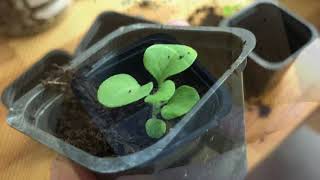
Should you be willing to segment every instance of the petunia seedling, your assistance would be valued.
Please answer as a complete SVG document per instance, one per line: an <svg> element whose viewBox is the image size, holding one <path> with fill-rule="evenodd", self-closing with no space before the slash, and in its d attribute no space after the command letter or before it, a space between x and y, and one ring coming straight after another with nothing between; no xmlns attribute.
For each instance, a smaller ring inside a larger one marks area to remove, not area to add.
<svg viewBox="0 0 320 180"><path fill-rule="evenodd" d="M102 83L99 87L97 94L98 101L107 108L114 108L123 106L135 102L144 98L144 102L152 105L153 107L152 118L147 121L145 125L146 134L151 138L159 139L166 133L166 122L161 119L169 120L178 118L189 112L198 101L199 101L200 97L196 89L187 85L183 85L177 88L174 82L167 78L182 72L191 66L196 59L197 53L194 49L188 46L175 44L156 44L147 48L144 54L143 62L146 69L154 78L157 83L157 88L153 94L151 94L154 87L152 81L146 84L141 86L134 77L127 74L118 74L110 77L104 81Z"/></svg>

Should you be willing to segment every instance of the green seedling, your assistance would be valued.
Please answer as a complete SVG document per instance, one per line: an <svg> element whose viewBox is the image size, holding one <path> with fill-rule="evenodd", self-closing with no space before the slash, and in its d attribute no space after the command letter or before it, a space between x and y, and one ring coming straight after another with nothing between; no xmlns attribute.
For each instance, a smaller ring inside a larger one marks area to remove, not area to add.
<svg viewBox="0 0 320 180"><path fill-rule="evenodd" d="M152 81L142 86L133 77L127 74L118 74L110 77L104 81L99 87L97 94L97 100L107 108L114 108L124 106L142 99L144 98L144 102L153 105L152 118L147 121L145 125L145 130L149 137L157 139L162 137L166 132L166 122L163 120L171 120L182 116L190 111L200 98L197 90L192 87L185 85L180 86L176 89L175 83L167 78L182 72L191 66L197 58L197 52L192 48L184 45L166 44L156 44L147 48L144 54L143 62L146 69L154 78L157 83L157 88L153 94L151 94L154 87Z"/></svg>

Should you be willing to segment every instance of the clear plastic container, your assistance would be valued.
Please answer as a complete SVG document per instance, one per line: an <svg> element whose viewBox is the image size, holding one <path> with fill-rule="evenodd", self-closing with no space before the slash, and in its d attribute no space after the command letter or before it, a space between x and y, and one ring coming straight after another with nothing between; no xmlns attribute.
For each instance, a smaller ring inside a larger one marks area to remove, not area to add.
<svg viewBox="0 0 320 180"><path fill-rule="evenodd" d="M98 42L72 60L64 67L69 70L76 71L87 68L94 73L98 63L107 63L107 59L113 59L125 48L140 40L155 34L164 34L175 39L179 43L188 45L196 49L198 53L198 64L189 70L200 74L197 80L205 79L204 81L208 86L197 105L187 114L160 140L138 152L117 156L99 157L88 153L68 143L54 135L56 121L59 115L64 94L50 91L39 84L25 93L9 105L10 112L7 121L11 126L87 168L98 173L99 176L121 176L125 174L136 174L145 173L164 178L169 175L178 179L214 178L225 177L243 177L246 172L246 153L244 137L244 121L242 72L245 66L247 57L255 45L255 37L248 31L237 28L191 27L180 27L149 24L136 24L122 27L104 37ZM206 74L196 69L198 65L206 69ZM32 68L26 73L36 72L36 69ZM15 91L15 87L9 87L10 91ZM213 83L208 77L214 77Z"/></svg>

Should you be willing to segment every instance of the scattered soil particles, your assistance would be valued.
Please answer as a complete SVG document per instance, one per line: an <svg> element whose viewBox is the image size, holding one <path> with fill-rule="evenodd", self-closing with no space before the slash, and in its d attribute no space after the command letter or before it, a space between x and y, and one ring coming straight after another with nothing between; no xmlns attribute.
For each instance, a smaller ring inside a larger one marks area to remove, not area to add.
<svg viewBox="0 0 320 180"><path fill-rule="evenodd" d="M194 26L217 26L223 18L223 17L217 14L215 8L211 6L203 6L192 13L187 19L189 23L190 24Z"/></svg>
<svg viewBox="0 0 320 180"><path fill-rule="evenodd" d="M153 3L149 0L144 0L140 2L139 5L140 8L147 8L151 6L152 4Z"/></svg>

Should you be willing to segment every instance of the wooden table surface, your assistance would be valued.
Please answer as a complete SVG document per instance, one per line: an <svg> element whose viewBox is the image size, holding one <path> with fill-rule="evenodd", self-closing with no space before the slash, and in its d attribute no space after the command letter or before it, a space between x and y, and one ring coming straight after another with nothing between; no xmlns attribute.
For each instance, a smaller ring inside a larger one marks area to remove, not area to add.
<svg viewBox="0 0 320 180"><path fill-rule="evenodd" d="M47 31L31 37L8 38L0 36L0 93L11 82L47 52L53 49L63 49L72 53L81 38L99 13L106 10L113 10L134 15L143 15L148 18L164 23L173 19L186 19L191 12L205 4L212 2L208 0L198 1L186 0L169 1L164 5L157 3L157 11L141 8L131 3L131 1L120 1L118 2L102 0L78 0L68 10L64 19L54 27ZM317 45L312 45L316 47L310 48L309 53L303 53L294 64L290 68L277 88L264 96L261 99L270 106L272 110L268 117L263 118L258 116L259 108L249 104L246 111L246 128L249 168L253 167L266 156L275 148L307 117L317 108L319 103L312 96L311 100L303 100L304 95L314 93L312 85L318 79L313 79L303 84L300 78L304 76L306 65L315 57L320 57L318 52L314 57L309 55L314 53ZM0 131L2 136L5 133L13 134L19 136L23 139L28 137L19 135L5 123L5 119L7 111L2 104L0 110ZM8 134L8 140L4 142L0 142L0 147L14 148ZM3 160L3 164L10 163L11 159ZM0 154L0 159L5 158L6 154ZM311 75L307 73L305 79ZM40 147L41 145L35 145Z"/></svg>

